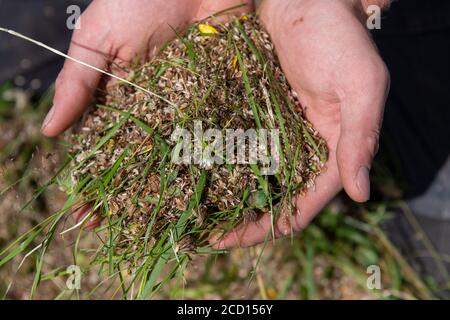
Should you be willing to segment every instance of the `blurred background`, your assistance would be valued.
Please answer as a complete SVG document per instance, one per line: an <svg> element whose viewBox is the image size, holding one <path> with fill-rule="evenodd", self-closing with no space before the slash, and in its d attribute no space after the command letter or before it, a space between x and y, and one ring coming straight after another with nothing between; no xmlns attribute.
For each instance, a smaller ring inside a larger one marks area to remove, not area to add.
<svg viewBox="0 0 450 320"><path fill-rule="evenodd" d="M450 240L450 167L448 156L450 148L449 113L450 90L448 75L450 69L448 41L450 30L450 6L448 1L432 0L426 2L401 0L394 3L382 20L382 29L374 31L374 38L391 72L392 87L387 106L380 150L372 172L372 200L363 205L353 203L343 193L334 199L302 234L262 247L232 250L229 254L192 257L191 265L186 270L183 284L173 283L160 292L158 298L289 299L414 299L447 298L450 287ZM64 139L45 139L40 133L41 122L52 101L52 84L64 61L52 53L4 33L0 33L0 259L7 261L1 253L16 239L64 205L65 195L54 186L42 188L57 172L65 156ZM77 263L85 267L79 293L68 289L66 268L74 262L73 249L77 234L69 233L56 237L43 263L41 284L32 298L39 299L74 298L106 299L118 297L114 285L102 285L102 274L87 267L99 240L94 234L85 233L78 244ZM0 26L15 30L65 52L70 41L71 31L66 26L68 5L77 4L82 10L91 1L37 0L0 0ZM24 251L6 263L0 262L0 297L8 299L29 299L37 266L35 252ZM372 266L380 269L380 286L374 286ZM28 248L35 248L43 239L36 238ZM21 210L32 199L31 205ZM68 217L67 226L73 222Z"/></svg>

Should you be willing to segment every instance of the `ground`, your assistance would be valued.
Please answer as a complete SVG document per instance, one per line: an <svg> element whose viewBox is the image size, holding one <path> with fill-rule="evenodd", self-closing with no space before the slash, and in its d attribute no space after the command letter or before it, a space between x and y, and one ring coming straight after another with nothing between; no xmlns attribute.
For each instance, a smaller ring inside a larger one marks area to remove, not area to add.
<svg viewBox="0 0 450 320"><path fill-rule="evenodd" d="M227 253L216 255L193 255L187 268L173 279L153 298L219 299L397 299L432 298L432 288L419 277L391 243L380 227L380 222L389 218L390 212L386 201L357 205L349 201L344 195L340 195L329 205L307 229L299 235L280 240L275 243L248 249L234 249ZM31 205L21 212L22 207L48 179L54 175L64 156L64 148L60 140L46 140L39 133L40 122L51 101L51 95L39 102L30 103L23 93L13 92L5 86L0 89L0 201L0 296L10 299L28 299L32 290L34 299L76 298L91 299L128 298L122 295L117 283L108 283L105 273L86 269L100 240L93 232L83 232L78 244L81 249L75 258L82 269L81 290L68 290L66 282L69 277L65 270L74 262L73 247L77 240L77 230L60 235L60 231L70 228L74 224L70 215L55 233L55 240L48 250L43 264L40 284L36 291L32 289L36 270L40 265L36 263L38 249L22 260L29 251L39 245L41 239L36 238L26 250L9 261L3 252L12 241L59 209L65 200L65 194L53 187L45 189ZM371 264L380 267L381 288L370 288L371 279L367 269ZM386 189L392 188L391 184L383 180ZM126 272L122 271L122 276L127 277Z"/></svg>

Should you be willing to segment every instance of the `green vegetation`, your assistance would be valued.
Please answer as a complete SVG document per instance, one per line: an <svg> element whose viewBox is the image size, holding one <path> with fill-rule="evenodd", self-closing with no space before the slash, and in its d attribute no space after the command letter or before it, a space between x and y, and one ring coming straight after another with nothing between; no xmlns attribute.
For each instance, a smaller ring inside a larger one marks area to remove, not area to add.
<svg viewBox="0 0 450 320"><path fill-rule="evenodd" d="M229 228L253 213L278 215L284 202L289 203L294 192L306 188L300 183L311 180L320 170L311 166L312 155L318 165L326 159L326 152L320 138L295 109L293 101L284 97L283 79L275 78L276 61L255 45L255 37L262 36L248 31L245 20L218 28L218 33L197 34L197 29L190 29L191 35L202 36L201 41L216 42L223 36L223 61L204 61L198 53L193 38L179 38L176 46L164 48L170 50L185 47L185 55L175 54L173 60L164 59L137 69L131 80L164 96L175 92L163 90L169 86L159 81L176 72L184 76L199 74L205 63L220 69L222 63L243 82L233 92L240 123L249 123L243 128L276 127L281 131L282 154L290 154L274 182L259 174L255 165L240 176L252 177L253 184L232 193L237 196L233 204L212 212L204 211L204 201L210 197L221 198L221 194L211 193L211 170L194 165L179 169L169 161L173 145L167 137L173 128L173 119L157 118L159 109L145 110L158 101L124 85L116 85L104 100L88 117L85 134L82 129L69 138L70 144L58 144L42 138L39 133L39 122L50 101L50 95L34 106L27 104L21 109L12 103L0 99L0 123L2 131L13 130L6 140L0 140L0 202L12 220L2 221L0 230L13 223L25 223L28 230L13 230L0 237L0 280L0 295L11 298L16 283L25 284L30 297L65 298L262 298L267 299L300 298L309 299L332 298L382 298L399 299L432 298L432 288L418 276L384 235L380 227L383 220L389 218L388 202L359 205L348 203L343 196L334 201L301 235L249 249L235 249L226 253L213 251L207 241L209 233L218 225ZM177 110L167 113L188 127L191 119L214 119L219 123L224 120L220 108L205 110L209 103L218 99L217 95L225 84L216 72L210 72L211 77L202 90L183 91L169 98L179 106L183 105L176 98L192 101L184 113ZM80 265L83 273L82 290L68 290L65 284L68 264ZM369 290L366 285L368 265L379 265L382 272L382 290ZM91 206L90 216L72 228L69 222L71 209L86 203ZM81 228L94 213L104 216L104 224L91 233ZM175 188L180 176L191 191L183 204L174 201L185 189ZM68 193L67 199L60 199L55 209L49 203L55 202L56 186L63 187ZM42 177L42 163L58 162L48 169L48 174ZM127 131L134 129L139 132L134 144ZM115 154L101 163L101 152ZM299 163L304 164L310 171L296 171ZM295 183L298 172L307 179ZM22 195L19 207L14 199L16 194ZM95 116L106 122L101 125L94 122ZM267 88L262 90L260 79L266 81ZM147 205L141 214L136 214L143 204ZM235 31L242 36L237 40L232 36ZM5 86L0 91L0 98L9 87ZM158 119L164 126L155 126ZM285 115L298 113L292 118ZM238 114L247 108L249 112Z"/></svg>

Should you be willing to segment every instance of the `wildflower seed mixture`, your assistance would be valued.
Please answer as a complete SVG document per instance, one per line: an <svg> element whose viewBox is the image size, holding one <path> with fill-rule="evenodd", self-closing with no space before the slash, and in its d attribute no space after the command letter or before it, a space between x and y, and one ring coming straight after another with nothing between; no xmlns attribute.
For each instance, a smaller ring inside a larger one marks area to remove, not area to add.
<svg viewBox="0 0 450 320"><path fill-rule="evenodd" d="M107 89L106 95L99 97L101 104L87 115L81 128L70 137L74 159L70 172L69 193L77 193L81 203L91 202L107 220L113 232L111 236L118 254L128 253L137 256L152 247L171 245L175 253L191 252L203 244L214 227L229 221L230 226L242 221L254 220L265 214L277 215L296 193L304 192L313 185L315 177L323 170L327 155L326 144L303 116L296 94L289 86L277 59L271 40L255 16L242 16L224 25L216 26L201 24L194 26L171 42L149 63L136 67L129 75L128 79L165 99L155 97L124 84L117 84ZM261 175L262 165L223 163L177 164L171 161L173 148L178 144L170 135L178 128L184 128L193 133L194 121L201 121L203 131L214 127L225 133L225 129L279 129L279 171L272 175ZM151 245L143 250L139 243L144 241Z"/></svg>

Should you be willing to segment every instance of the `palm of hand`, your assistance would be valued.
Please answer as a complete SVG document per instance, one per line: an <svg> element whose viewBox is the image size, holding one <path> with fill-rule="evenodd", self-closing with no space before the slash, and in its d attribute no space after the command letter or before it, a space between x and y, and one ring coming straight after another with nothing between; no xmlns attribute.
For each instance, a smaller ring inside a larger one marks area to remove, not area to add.
<svg viewBox="0 0 450 320"><path fill-rule="evenodd" d="M344 187L349 196L358 201L367 201L370 191L368 175L372 159L376 152L378 141L378 135L389 84L389 75L367 31L349 6L338 1L320 1L298 1L274 2L266 1L261 11L261 17L273 40L283 69L292 87L298 94L307 117L327 142L329 149L329 158L326 172L317 178L315 190L296 199L297 214L293 215L292 226L289 218L280 217L275 227L275 232L277 236L300 230L307 225L318 212ZM264 241L271 227L270 216L264 216L259 221L238 227L220 240L216 247L249 246Z"/></svg>
<svg viewBox="0 0 450 320"><path fill-rule="evenodd" d="M237 2L241 4L242 0L192 0L188 1L166 0L94 0L81 17L81 29L75 30L68 55L103 70L119 65L123 66L139 57L143 60L148 60L154 55L159 47L175 36L174 30L180 31L195 21L208 17L212 13L235 6ZM56 89L53 107L44 121L42 132L48 136L56 136L70 126L84 111L89 104L101 78L102 74L94 70L88 69L84 66L68 60L56 81ZM236 13L247 10L251 7L250 1L247 7L243 7L232 11ZM112 68L115 73L120 72L120 68Z"/></svg>
<svg viewBox="0 0 450 320"><path fill-rule="evenodd" d="M327 202L344 186L348 194L356 201L366 201L369 195L368 170L376 148L383 110L389 84L388 72L367 32L363 27L349 1L306 0L290 1L266 0L261 11L261 17L274 41L281 64L292 87L298 92L307 117L326 140L330 151L327 169L316 181L316 190L298 198L296 202L298 213L293 217L293 230L301 230ZM149 59L160 45L174 36L173 29L181 29L196 20L207 16L205 11L202 17L202 4L205 0L182 1L170 0L135 0L126 2L119 0L95 0L82 16L82 27L74 34L69 55L102 69L106 69L114 62L119 64L133 60L138 55L144 59ZM59 134L85 111L102 75L68 60L57 80L54 104L43 125L43 133L51 137ZM269 216L264 216L260 221L242 226L225 236L216 247L226 247L238 245L249 246L264 240L272 225ZM277 236L292 231L287 219L280 219L276 225ZM211 12L230 7L240 0L222 0Z"/></svg>

